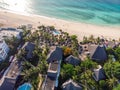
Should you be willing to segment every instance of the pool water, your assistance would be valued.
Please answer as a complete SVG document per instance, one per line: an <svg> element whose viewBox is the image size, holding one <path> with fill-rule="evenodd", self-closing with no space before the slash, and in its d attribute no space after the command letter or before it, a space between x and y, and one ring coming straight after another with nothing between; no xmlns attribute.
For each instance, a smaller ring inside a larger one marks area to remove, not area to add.
<svg viewBox="0 0 120 90"><path fill-rule="evenodd" d="M20 87L16 90L31 90L32 86L30 83L24 83L23 85L19 86Z"/></svg>
<svg viewBox="0 0 120 90"><path fill-rule="evenodd" d="M60 33L60 32L56 30L54 31L53 32L54 35L59 35Z"/></svg>

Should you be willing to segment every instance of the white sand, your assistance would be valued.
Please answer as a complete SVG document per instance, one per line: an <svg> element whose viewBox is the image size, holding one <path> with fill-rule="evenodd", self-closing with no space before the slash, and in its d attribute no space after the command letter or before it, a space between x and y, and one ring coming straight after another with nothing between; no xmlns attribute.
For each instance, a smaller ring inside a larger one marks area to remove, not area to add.
<svg viewBox="0 0 120 90"><path fill-rule="evenodd" d="M83 38L83 36L87 36L94 35L95 37L99 36L103 36L109 39L119 39L120 37L120 27L114 27L100 26L88 24L82 23L71 22L58 19L50 18L42 16L29 15L27 16L13 13L1 10L0 11L0 23L4 24L4 27L15 27L26 24L33 24L34 27L36 27L43 24L44 25L53 25L58 29L62 29L64 31L68 32L69 34L73 34L77 35L79 40Z"/></svg>

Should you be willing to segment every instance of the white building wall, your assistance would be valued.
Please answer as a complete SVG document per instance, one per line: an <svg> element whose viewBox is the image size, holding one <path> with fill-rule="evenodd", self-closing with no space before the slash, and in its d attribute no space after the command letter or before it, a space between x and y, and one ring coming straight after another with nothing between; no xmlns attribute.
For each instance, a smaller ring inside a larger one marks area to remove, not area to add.
<svg viewBox="0 0 120 90"><path fill-rule="evenodd" d="M5 35L7 38L12 38L13 36L17 38L17 39L21 39L21 37L20 33L24 32L23 31L22 29L16 29L15 31L9 30L6 28L4 31L4 29L0 31L0 38L4 38Z"/></svg>
<svg viewBox="0 0 120 90"><path fill-rule="evenodd" d="M5 58L6 58L9 51L9 47L8 46L5 42L6 41L0 40L0 60L5 60Z"/></svg>

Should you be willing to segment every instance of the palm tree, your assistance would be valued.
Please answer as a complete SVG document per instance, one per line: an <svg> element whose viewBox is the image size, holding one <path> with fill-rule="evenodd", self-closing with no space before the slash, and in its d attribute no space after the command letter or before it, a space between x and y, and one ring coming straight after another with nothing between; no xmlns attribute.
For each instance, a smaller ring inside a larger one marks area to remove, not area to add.
<svg viewBox="0 0 120 90"><path fill-rule="evenodd" d="M85 70L83 71L89 70L87 69L92 69L96 68L98 64L97 63L92 61L91 59L87 58L86 60L82 62L80 66Z"/></svg>
<svg viewBox="0 0 120 90"><path fill-rule="evenodd" d="M39 30L44 30L45 28L45 26L43 25L39 26L38 27Z"/></svg>
<svg viewBox="0 0 120 90"><path fill-rule="evenodd" d="M96 40L97 43L100 43L101 39L100 41L100 37L97 37Z"/></svg>
<svg viewBox="0 0 120 90"><path fill-rule="evenodd" d="M79 79L82 84L82 86L83 86L85 90L95 90L95 88L97 88L96 82L95 81L92 77L92 71L90 70L86 70L85 72L81 73L80 78L81 79Z"/></svg>
<svg viewBox="0 0 120 90"><path fill-rule="evenodd" d="M81 76L82 70L80 66L76 66L74 69L75 71L75 75L73 76L72 77L73 80L79 82L80 78L79 79L80 74Z"/></svg>
<svg viewBox="0 0 120 90"><path fill-rule="evenodd" d="M98 84L98 90L104 90L105 89L107 85L106 86L106 81L104 80L100 80Z"/></svg>
<svg viewBox="0 0 120 90"><path fill-rule="evenodd" d="M83 39L83 43L88 43L89 42L88 38L84 36Z"/></svg>
<svg viewBox="0 0 120 90"><path fill-rule="evenodd" d="M113 61L111 55L108 61L108 63L107 61L104 65L104 67L103 67L107 77L110 78L115 77L119 79L120 79L120 75L119 77L120 73L120 64L117 60L116 62Z"/></svg>
<svg viewBox="0 0 120 90"><path fill-rule="evenodd" d="M94 36L92 34L89 38L90 43L91 42L95 42Z"/></svg>
<svg viewBox="0 0 120 90"><path fill-rule="evenodd" d="M71 78L75 75L75 71L73 65L69 64L64 64L61 70L61 76L63 81L65 81L70 78Z"/></svg>
<svg viewBox="0 0 120 90"><path fill-rule="evenodd" d="M109 90L112 90L118 83L118 79L114 77L107 79L107 81L106 82L109 88Z"/></svg>

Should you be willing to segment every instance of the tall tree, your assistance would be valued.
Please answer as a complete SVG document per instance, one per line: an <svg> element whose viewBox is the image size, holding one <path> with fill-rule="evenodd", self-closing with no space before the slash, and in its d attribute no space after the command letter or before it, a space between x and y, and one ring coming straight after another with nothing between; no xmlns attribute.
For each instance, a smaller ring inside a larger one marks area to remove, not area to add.
<svg viewBox="0 0 120 90"><path fill-rule="evenodd" d="M120 47L119 47L114 50L115 52L115 56L116 54L117 60L119 60L120 62Z"/></svg>
<svg viewBox="0 0 120 90"><path fill-rule="evenodd" d="M64 64L62 69L61 70L61 75L63 80L68 80L66 79L73 78L71 77L75 75L75 71L73 65L69 64Z"/></svg>
<svg viewBox="0 0 120 90"><path fill-rule="evenodd" d="M118 83L118 79L114 77L110 78L108 78L107 81L106 81L109 88L109 90L111 90L115 87L116 87Z"/></svg>
<svg viewBox="0 0 120 90"><path fill-rule="evenodd" d="M82 64L80 65L84 70L96 68L97 67L97 63L92 61L92 60L88 58L84 61L80 63Z"/></svg>
<svg viewBox="0 0 120 90"><path fill-rule="evenodd" d="M86 70L85 72L81 73L80 78L80 82L84 88L86 90L96 90L97 89L97 85L95 81L92 77L92 71L90 70Z"/></svg>

